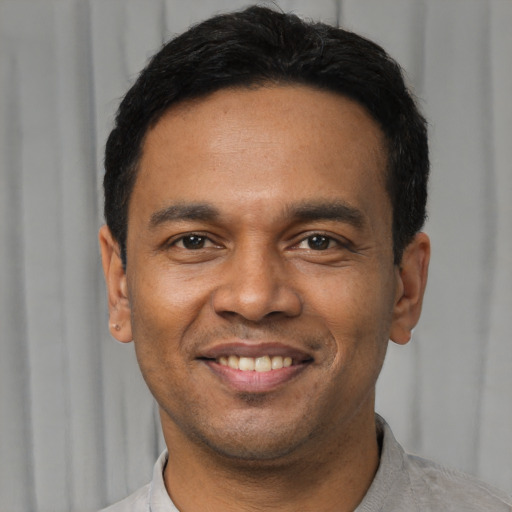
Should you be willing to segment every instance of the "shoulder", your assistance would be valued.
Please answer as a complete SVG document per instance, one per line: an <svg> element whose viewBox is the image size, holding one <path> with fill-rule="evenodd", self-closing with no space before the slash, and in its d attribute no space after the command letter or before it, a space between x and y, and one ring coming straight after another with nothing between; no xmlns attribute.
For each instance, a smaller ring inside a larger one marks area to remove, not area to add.
<svg viewBox="0 0 512 512"><path fill-rule="evenodd" d="M501 491L465 473L445 467L428 460L412 455L405 455L404 462L410 481L411 489L420 510L442 510L448 512L470 512L495 511L512 512L512 498Z"/></svg>
<svg viewBox="0 0 512 512"><path fill-rule="evenodd" d="M381 458L379 467L372 484L356 512L490 512L512 512L512 497L473 477L459 471L450 469L425 459L405 453L387 424L381 417L377 416L376 420L381 446Z"/></svg>
<svg viewBox="0 0 512 512"><path fill-rule="evenodd" d="M126 498L98 512L149 512L150 510L149 506L150 492L150 488L151 484L147 484Z"/></svg>
<svg viewBox="0 0 512 512"><path fill-rule="evenodd" d="M165 449L159 457L156 462L153 469L153 477L151 482L138 490L126 498L98 512L147 512L159 510L176 511L167 493L163 479L163 471L167 462L168 453Z"/></svg>

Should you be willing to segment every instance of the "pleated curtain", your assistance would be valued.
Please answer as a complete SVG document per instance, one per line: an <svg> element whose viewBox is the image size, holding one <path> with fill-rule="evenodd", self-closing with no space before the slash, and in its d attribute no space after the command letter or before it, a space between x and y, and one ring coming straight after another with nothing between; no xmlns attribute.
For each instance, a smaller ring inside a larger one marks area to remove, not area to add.
<svg viewBox="0 0 512 512"><path fill-rule="evenodd" d="M247 1L219 0L0 0L0 509L4 512L77 512L94 510L127 495L150 479L153 464L163 445L156 407L139 374L132 345L120 345L108 335L108 316L96 234L102 222L102 153L117 104L150 55L171 36L214 13L246 6ZM402 64L430 124L432 163L428 232L432 238L433 256L423 316L409 346L391 347L378 387L378 411L384 415L407 450L472 473L512 493L512 109L512 0L291 0L277 2L282 9L356 30L382 44Z"/></svg>

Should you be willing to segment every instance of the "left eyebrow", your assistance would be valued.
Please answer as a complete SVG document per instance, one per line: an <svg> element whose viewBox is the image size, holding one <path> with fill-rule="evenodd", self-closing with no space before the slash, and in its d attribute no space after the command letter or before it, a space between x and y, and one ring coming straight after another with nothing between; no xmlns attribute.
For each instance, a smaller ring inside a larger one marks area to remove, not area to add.
<svg viewBox="0 0 512 512"><path fill-rule="evenodd" d="M169 222L183 220L190 220L211 221L218 217L219 217L219 211L211 205L206 203L179 203L177 204L173 204L155 212L151 215L149 224L151 228L155 228L162 224Z"/></svg>
<svg viewBox="0 0 512 512"><path fill-rule="evenodd" d="M362 211L342 201L312 201L289 206L287 209L287 215L291 218L304 222L324 220L333 220L339 222L346 223L357 228L362 228L365 224L365 217Z"/></svg>

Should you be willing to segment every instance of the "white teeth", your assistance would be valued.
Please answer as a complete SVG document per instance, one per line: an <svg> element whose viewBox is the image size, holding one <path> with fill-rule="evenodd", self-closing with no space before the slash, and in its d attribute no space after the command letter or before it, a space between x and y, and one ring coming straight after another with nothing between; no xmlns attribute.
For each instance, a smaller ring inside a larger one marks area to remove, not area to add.
<svg viewBox="0 0 512 512"><path fill-rule="evenodd" d="M239 369L239 359L237 356L233 355L230 355L228 359L228 366L234 369Z"/></svg>
<svg viewBox="0 0 512 512"><path fill-rule="evenodd" d="M255 358L247 357L239 357L235 355L228 356L220 356L217 361L220 365L227 366L231 368L243 371L248 371L267 372L273 370L277 370L282 368L291 366L293 362L291 357L273 356L274 357L267 356L263 356Z"/></svg>
<svg viewBox="0 0 512 512"><path fill-rule="evenodd" d="M239 370L246 371L253 371L255 368L255 362L254 358L244 357L240 357L239 362Z"/></svg>
<svg viewBox="0 0 512 512"><path fill-rule="evenodd" d="M262 356L264 357L259 357L255 359L255 370L258 372L267 372L271 370L272 369L271 360L269 356Z"/></svg>
<svg viewBox="0 0 512 512"><path fill-rule="evenodd" d="M281 356L276 356L272 358L271 363L272 369L278 369L283 368L283 357Z"/></svg>

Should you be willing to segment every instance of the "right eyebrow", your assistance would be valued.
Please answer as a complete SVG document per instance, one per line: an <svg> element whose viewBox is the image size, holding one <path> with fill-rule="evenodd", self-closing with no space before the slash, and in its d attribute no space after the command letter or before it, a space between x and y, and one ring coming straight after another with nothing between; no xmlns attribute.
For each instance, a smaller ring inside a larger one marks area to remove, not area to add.
<svg viewBox="0 0 512 512"><path fill-rule="evenodd" d="M192 220L211 221L219 217L219 213L217 209L206 203L179 203L177 204L170 205L155 212L151 215L149 225L151 228L155 228L167 222L183 220Z"/></svg>
<svg viewBox="0 0 512 512"><path fill-rule="evenodd" d="M343 201L331 201L322 200L318 201L308 201L300 203L296 205L292 205L288 207L288 213L291 217L303 222L329 220L350 224L355 227L361 229L365 226L365 216L361 210Z"/></svg>

